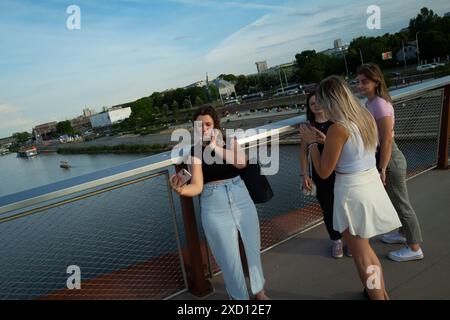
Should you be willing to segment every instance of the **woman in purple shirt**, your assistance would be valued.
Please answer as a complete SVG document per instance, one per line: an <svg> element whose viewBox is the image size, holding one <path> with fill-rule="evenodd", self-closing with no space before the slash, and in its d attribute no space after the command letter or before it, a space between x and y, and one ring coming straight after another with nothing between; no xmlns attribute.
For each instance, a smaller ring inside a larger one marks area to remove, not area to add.
<svg viewBox="0 0 450 320"><path fill-rule="evenodd" d="M360 65L357 71L358 88L361 93L368 98L367 107L377 122L379 141L379 146L377 152L377 166L380 173L380 177L397 212L402 223L402 227L399 232L392 233L384 235L381 239L383 242L391 244L396 243L407 244L404 248L389 253L388 257L392 260L397 261L404 261L419 260L424 258L420 245L422 238L420 226L415 212L410 203L406 183L406 172L407 164L404 156L397 146L394 139L394 110L390 96L382 73L378 65L371 63Z"/></svg>

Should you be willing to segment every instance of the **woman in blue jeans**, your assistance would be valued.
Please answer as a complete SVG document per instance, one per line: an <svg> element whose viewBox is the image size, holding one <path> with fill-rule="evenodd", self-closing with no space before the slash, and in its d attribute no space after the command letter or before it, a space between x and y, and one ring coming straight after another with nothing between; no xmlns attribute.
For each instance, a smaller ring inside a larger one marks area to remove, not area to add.
<svg viewBox="0 0 450 320"><path fill-rule="evenodd" d="M214 107L201 107L194 115L195 127L201 127L201 141L193 146L189 161L192 178L189 184L184 184L178 175L171 176L170 181L172 187L180 196L192 197L200 195L201 218L207 241L216 260L222 272L227 292L232 299L241 300L248 300L249 298L240 256L238 237L240 233L247 259L251 286L251 290L257 300L267 299L264 290L265 279L263 275L260 252L260 237L259 220L255 206L243 181L240 177L240 170L246 167L246 156L235 139L233 139L228 149L225 145L220 130L220 119Z"/></svg>

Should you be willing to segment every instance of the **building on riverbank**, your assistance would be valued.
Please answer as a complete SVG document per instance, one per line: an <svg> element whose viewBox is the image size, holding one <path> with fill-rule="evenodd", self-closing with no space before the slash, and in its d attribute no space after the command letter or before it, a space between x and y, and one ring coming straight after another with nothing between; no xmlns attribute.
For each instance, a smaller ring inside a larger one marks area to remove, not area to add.
<svg viewBox="0 0 450 320"><path fill-rule="evenodd" d="M129 107L124 108L110 109L104 112L95 115L90 117L90 121L92 128L96 129L97 128L102 128L109 127L126 119L130 117L131 113L131 108Z"/></svg>

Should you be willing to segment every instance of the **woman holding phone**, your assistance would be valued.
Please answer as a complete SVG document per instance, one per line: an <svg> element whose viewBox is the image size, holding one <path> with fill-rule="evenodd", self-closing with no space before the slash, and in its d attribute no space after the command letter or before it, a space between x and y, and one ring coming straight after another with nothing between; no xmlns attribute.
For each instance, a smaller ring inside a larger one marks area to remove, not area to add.
<svg viewBox="0 0 450 320"><path fill-rule="evenodd" d="M306 125L302 125L300 130L302 139L308 144L315 169L322 179L327 179L335 170L336 178L334 190L333 223L333 228L342 234L345 241L351 250L358 273L364 288L364 292L372 299L388 299L381 265L369 242L370 238L393 230L401 226L398 216L383 186L376 168L375 153L377 142L377 130L375 121L367 109L360 105L343 79L337 76L330 76L321 82L316 92L317 102L324 110L325 114L333 123L328 130L322 155L319 150L316 131Z"/></svg>
<svg viewBox="0 0 450 320"><path fill-rule="evenodd" d="M300 149L300 160L301 170L303 174L302 188L312 190L312 183L316 183L317 193L316 197L323 212L325 225L330 238L332 242L331 252L332 258L342 258L344 253L343 247L342 236L340 233L333 229L333 211L334 193L335 175L334 171L327 179L322 179L317 173L313 166L312 171L312 177L308 176L308 152L306 143L302 141ZM308 121L317 131L320 153L323 153L323 145L328 129L333 123L325 116L324 111L316 102L316 94L314 90L307 98L306 111L306 116ZM351 255L347 247L347 256Z"/></svg>
<svg viewBox="0 0 450 320"><path fill-rule="evenodd" d="M243 181L240 177L240 170L246 167L247 161L245 154L235 139L231 141L229 149L225 146L220 129L220 119L215 109L210 106L198 108L194 116L194 126L201 126L201 142L193 146L188 160L192 177L190 184L183 184L182 178L177 175L171 176L170 181L172 187L180 196L192 197L200 195L201 219L206 238L214 257L222 271L226 289L231 299L240 300L248 300L249 298L240 256L238 237L240 235L243 243L247 259L250 278L251 290L257 300L267 299L264 289L265 280L263 275L260 251L260 232L258 215L255 206ZM211 162L212 157L215 161Z"/></svg>

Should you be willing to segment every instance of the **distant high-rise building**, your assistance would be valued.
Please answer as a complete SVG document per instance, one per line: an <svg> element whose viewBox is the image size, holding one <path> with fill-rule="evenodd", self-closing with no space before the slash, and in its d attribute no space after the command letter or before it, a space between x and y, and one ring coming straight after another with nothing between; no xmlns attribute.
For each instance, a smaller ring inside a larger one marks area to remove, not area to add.
<svg viewBox="0 0 450 320"><path fill-rule="evenodd" d="M268 70L267 63L266 61L262 61L254 63L256 64L258 74L260 74Z"/></svg>
<svg viewBox="0 0 450 320"><path fill-rule="evenodd" d="M339 39L334 40L334 48L337 49L342 47L342 39L339 38Z"/></svg>
<svg viewBox="0 0 450 320"><path fill-rule="evenodd" d="M83 108L83 113L84 117L89 117L96 114L96 111L94 109L86 108L84 110Z"/></svg>

